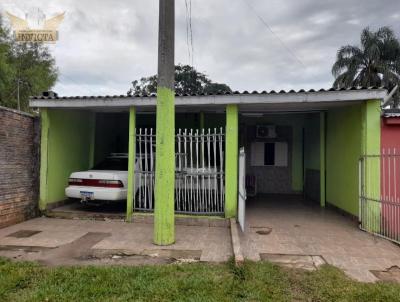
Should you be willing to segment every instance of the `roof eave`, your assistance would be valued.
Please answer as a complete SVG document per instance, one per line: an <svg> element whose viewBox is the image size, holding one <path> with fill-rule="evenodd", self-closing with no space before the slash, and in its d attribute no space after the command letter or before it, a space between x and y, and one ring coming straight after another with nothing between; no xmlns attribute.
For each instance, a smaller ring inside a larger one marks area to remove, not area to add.
<svg viewBox="0 0 400 302"><path fill-rule="evenodd" d="M373 100L383 100L387 94L387 89L364 89L362 90L345 90L302 92L274 93L245 93L237 94L213 95L176 96L175 101L176 106L216 105L237 104L274 104L297 103L341 102ZM119 96L115 97L81 97L59 98L32 98L29 103L30 107L41 108L87 108L128 107L132 106L141 107L154 107L156 104L156 96L150 96L142 97L138 96L132 97Z"/></svg>

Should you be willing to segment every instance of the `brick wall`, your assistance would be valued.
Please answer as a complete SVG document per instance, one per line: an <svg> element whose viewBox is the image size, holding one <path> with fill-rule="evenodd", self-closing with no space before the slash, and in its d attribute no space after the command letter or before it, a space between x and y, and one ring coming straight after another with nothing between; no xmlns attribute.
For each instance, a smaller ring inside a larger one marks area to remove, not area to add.
<svg viewBox="0 0 400 302"><path fill-rule="evenodd" d="M39 168L39 126L38 119L28 114L2 107L0 107L0 228L26 220L37 215Z"/></svg>

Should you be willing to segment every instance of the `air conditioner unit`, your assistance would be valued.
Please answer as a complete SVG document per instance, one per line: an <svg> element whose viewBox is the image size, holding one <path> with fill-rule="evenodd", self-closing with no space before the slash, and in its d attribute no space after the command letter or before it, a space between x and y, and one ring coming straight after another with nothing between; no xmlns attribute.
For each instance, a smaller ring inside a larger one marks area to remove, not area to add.
<svg viewBox="0 0 400 302"><path fill-rule="evenodd" d="M276 126L272 125L260 125L256 126L256 138L275 138L277 137L276 132Z"/></svg>

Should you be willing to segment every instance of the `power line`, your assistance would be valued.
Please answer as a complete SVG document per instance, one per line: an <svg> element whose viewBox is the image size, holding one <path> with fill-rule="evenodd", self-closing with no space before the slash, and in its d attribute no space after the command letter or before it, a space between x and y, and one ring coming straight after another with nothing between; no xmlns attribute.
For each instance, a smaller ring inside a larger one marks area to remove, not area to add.
<svg viewBox="0 0 400 302"><path fill-rule="evenodd" d="M281 44L292 57L305 68L307 68L305 65L299 58L289 47L272 29L269 24L265 21L265 19L260 16L254 8L248 1L249 0L242 0L250 9L257 17L261 22L273 35Z"/></svg>
<svg viewBox="0 0 400 302"><path fill-rule="evenodd" d="M194 64L194 49L193 38L192 21L192 2L193 1L189 0L189 22L190 38L191 46L192 58L192 62L191 63L193 68Z"/></svg>
<svg viewBox="0 0 400 302"><path fill-rule="evenodd" d="M186 40L188 55L188 60L190 65L191 59L191 49L189 45L190 44L189 41L189 21L188 4L188 0L185 0L185 11L186 29Z"/></svg>
<svg viewBox="0 0 400 302"><path fill-rule="evenodd" d="M88 94L88 91L86 91L81 88L82 86L82 84L75 81L70 77L60 72L59 71L59 75L64 78L76 85L77 88L86 95ZM90 93L89 94L95 95L99 95L99 93L98 92L94 92L94 90L90 89L90 88L88 89Z"/></svg>

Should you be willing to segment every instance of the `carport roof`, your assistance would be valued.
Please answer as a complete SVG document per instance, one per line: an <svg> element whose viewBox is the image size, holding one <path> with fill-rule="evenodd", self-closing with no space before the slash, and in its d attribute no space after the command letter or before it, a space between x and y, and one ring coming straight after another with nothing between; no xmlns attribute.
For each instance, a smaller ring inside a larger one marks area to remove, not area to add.
<svg viewBox="0 0 400 302"><path fill-rule="evenodd" d="M273 111L322 110L334 106L354 103L374 99L382 100L387 94L386 88L382 87L354 87L345 89L331 89L288 91L282 90L278 92L274 91L233 92L229 93L209 94L176 95L175 104L178 109L212 111L222 109L228 104L238 104L241 111L250 111L269 110ZM116 109L125 109L135 105L140 111L153 111L156 105L156 94L138 95L129 96L125 95L103 96L70 96L72 97L47 96L31 97L30 102L30 107L41 108L87 109L111 110Z"/></svg>

